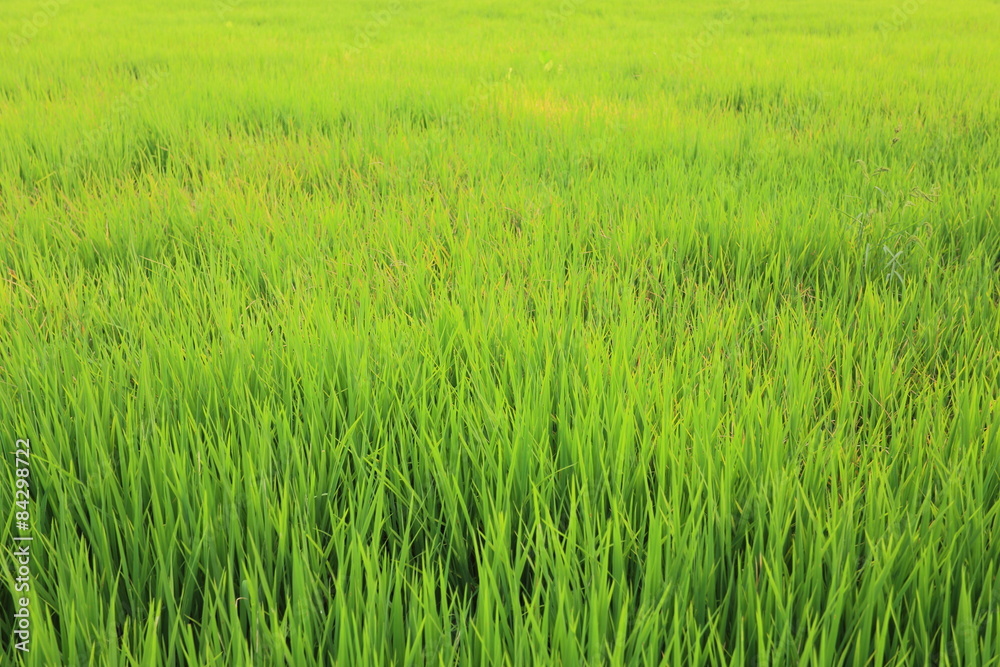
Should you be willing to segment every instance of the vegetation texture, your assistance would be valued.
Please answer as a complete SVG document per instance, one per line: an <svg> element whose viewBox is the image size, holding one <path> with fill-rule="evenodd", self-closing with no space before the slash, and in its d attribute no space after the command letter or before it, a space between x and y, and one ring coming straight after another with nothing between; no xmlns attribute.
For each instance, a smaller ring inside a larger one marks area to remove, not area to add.
<svg viewBox="0 0 1000 667"><path fill-rule="evenodd" d="M15 549L14 440L31 438L32 651L14 649L15 567L4 557L0 662L31 665L1000 665L1000 277L1000 74L1000 4L987 0L653 2L404 0L345 4L316 0L6 1L0 7L0 427L4 445L4 556Z"/></svg>

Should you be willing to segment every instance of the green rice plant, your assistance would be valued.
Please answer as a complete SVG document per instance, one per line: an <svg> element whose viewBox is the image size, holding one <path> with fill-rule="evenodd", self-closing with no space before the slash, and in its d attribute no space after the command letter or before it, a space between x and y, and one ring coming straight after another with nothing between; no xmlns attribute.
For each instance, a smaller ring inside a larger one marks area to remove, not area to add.
<svg viewBox="0 0 1000 667"><path fill-rule="evenodd" d="M908 213L911 208L916 209L922 203L934 203L940 196L940 189L934 185L928 193L918 187L887 193L884 188L876 184L878 177L891 171L889 167L878 167L869 173L867 163L858 159L868 191L860 196L852 197L863 210L852 215L842 211L850 220L847 225L851 247L859 255L863 255L863 269L866 275L882 276L884 282L898 281L899 286L905 285L904 276L908 259L912 260L915 248L924 246L924 241L934 232L928 218L913 221Z"/></svg>
<svg viewBox="0 0 1000 667"><path fill-rule="evenodd" d="M0 433L5 446L0 482L13 492L23 475L9 451L19 438L31 438L30 590L20 591L18 506L11 502L0 532L0 665L256 665L1000 665L1000 285L996 265L1000 82L983 64L1000 60L996 4L980 0L928 3L888 40L873 39L893 3L634 3L408 2L361 55L343 50L387 3L109 0L61 3L59 16L0 56ZM0 4L0 44L39 9L28 0ZM671 60L677 45L726 20L682 74ZM30 597L31 651L11 642L23 594ZM857 155L888 169L858 176Z"/></svg>

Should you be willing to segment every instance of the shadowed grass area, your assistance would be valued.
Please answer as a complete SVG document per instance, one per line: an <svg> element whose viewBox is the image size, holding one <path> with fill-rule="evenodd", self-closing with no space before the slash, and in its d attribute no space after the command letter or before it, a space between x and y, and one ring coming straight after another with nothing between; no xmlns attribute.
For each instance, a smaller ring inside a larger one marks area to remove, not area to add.
<svg viewBox="0 0 1000 667"><path fill-rule="evenodd" d="M1000 5L982 0L949 3L677 2L609 6L589 1L450 4L439 0L331 5L314 0L55 3L29 37L38 5L17 0L0 7L0 414L7 488L15 488L14 440L31 438L31 652L14 649L15 569L5 564L0 610L4 660L31 665L523 665L546 664L788 665L1000 665L1000 419L998 170L1000 106ZM12 504L3 544L19 534Z"/></svg>

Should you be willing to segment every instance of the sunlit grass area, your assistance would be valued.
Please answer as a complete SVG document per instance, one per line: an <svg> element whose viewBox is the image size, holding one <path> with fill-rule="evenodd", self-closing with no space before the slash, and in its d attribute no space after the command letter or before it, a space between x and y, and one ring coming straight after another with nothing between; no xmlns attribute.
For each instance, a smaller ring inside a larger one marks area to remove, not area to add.
<svg viewBox="0 0 1000 667"><path fill-rule="evenodd" d="M9 1L0 6L0 417L9 512L5 526L0 663L35 665L1000 665L1000 316L1000 170L1000 4L983 0L876 2L500 2L142 1ZM30 438L31 652L15 649L16 565L15 442Z"/></svg>

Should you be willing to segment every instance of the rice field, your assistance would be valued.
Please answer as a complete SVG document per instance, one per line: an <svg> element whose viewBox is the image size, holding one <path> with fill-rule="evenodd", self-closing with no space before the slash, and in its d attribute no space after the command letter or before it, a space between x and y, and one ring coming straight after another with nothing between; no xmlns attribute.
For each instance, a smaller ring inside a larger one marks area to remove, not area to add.
<svg viewBox="0 0 1000 667"><path fill-rule="evenodd" d="M1000 220L1000 5L995 0L805 1L387 0L356 2L230 0L7 0L0 7L0 431L5 453L0 665L409 665L1000 665Z"/></svg>

